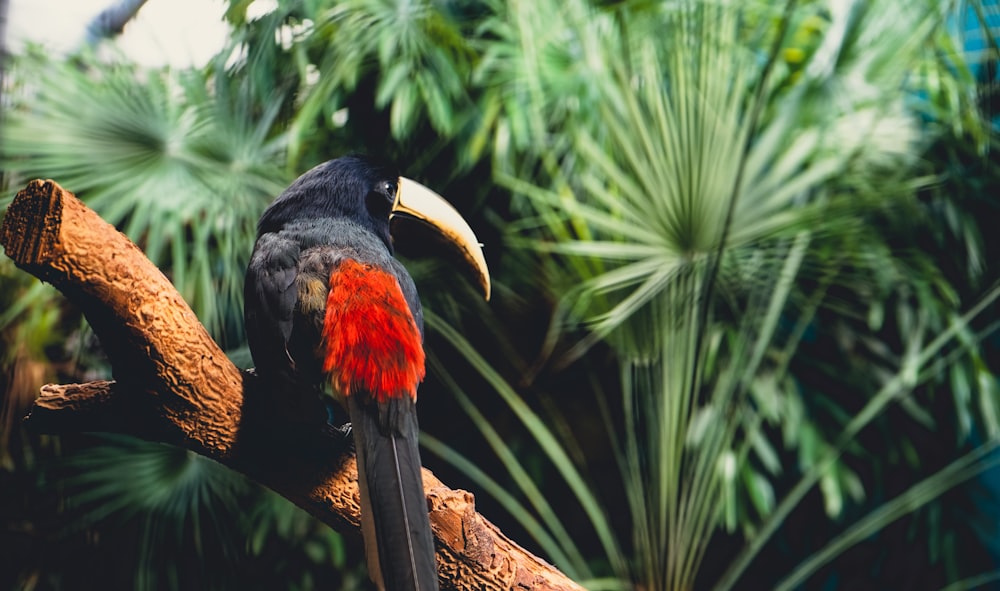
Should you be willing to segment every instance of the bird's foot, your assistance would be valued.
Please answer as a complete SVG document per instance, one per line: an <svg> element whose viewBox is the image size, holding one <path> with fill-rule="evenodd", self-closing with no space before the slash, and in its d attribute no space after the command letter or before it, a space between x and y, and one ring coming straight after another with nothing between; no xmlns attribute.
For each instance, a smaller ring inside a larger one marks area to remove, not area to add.
<svg viewBox="0 0 1000 591"><path fill-rule="evenodd" d="M334 427L335 431L340 434L340 435L347 444L353 444L352 429L352 424L348 422L341 425Z"/></svg>
<svg viewBox="0 0 1000 591"><path fill-rule="evenodd" d="M327 426L334 436L340 439L346 447L350 447L353 443L352 430L352 424L348 421L343 423L337 416L343 412L340 406L326 395L322 398L327 414Z"/></svg>

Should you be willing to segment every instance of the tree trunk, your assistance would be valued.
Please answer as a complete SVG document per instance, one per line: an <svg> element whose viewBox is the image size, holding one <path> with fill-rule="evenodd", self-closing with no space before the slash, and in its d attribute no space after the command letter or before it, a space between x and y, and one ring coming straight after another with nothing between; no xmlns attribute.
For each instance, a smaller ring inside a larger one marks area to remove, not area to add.
<svg viewBox="0 0 1000 591"><path fill-rule="evenodd" d="M106 8L89 22L86 28L86 43L93 46L104 39L112 38L122 33L126 24L134 18L147 0L119 0L118 2Z"/></svg>

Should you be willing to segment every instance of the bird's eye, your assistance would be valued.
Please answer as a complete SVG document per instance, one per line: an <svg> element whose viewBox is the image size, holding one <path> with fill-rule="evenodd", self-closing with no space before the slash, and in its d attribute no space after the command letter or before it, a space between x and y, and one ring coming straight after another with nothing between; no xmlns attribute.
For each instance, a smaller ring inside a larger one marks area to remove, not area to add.
<svg viewBox="0 0 1000 591"><path fill-rule="evenodd" d="M394 201L397 188L395 183L387 181L383 181L376 185L374 189L366 196L366 206L370 214L378 218L385 218L389 216Z"/></svg>

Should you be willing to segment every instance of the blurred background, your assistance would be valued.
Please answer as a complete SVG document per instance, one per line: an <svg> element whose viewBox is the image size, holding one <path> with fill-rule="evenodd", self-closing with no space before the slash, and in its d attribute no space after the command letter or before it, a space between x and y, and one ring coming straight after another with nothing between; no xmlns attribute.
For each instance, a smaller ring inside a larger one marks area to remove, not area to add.
<svg viewBox="0 0 1000 591"><path fill-rule="evenodd" d="M259 213L294 177L315 164L350 151L378 155L450 199L478 232L494 277L494 298L488 304L442 259L399 245L427 309L428 376L419 396L424 463L449 485L474 492L479 511L517 541L593 590L788 589L1000 589L1000 341L998 337L1000 175L998 149L1000 5L996 0L649 1L645 0L87 0L2 0L0 30L5 49L0 89L0 206L33 178L53 178L122 230L168 275L234 363L250 366L242 328L242 281ZM165 446L108 434L38 435L20 424L42 384L108 378L112 372L85 320L61 295L0 257L0 589L366 589L360 536L333 532L278 496L204 458Z"/></svg>

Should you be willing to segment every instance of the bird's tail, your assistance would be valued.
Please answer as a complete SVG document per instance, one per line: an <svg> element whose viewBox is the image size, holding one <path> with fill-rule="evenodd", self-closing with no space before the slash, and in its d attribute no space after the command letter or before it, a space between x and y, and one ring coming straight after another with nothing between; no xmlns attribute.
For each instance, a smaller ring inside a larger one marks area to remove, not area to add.
<svg viewBox="0 0 1000 591"><path fill-rule="evenodd" d="M403 590L437 591L438 583L433 540L421 475L421 464L417 441L417 425L415 409L392 408L396 405L413 405L412 398L395 399L387 405L368 404L351 395L348 401L356 447L361 498L361 516L369 573L379 588L391 591ZM399 416L387 421L379 412L399 412ZM398 425L398 429L383 429L386 423Z"/></svg>

